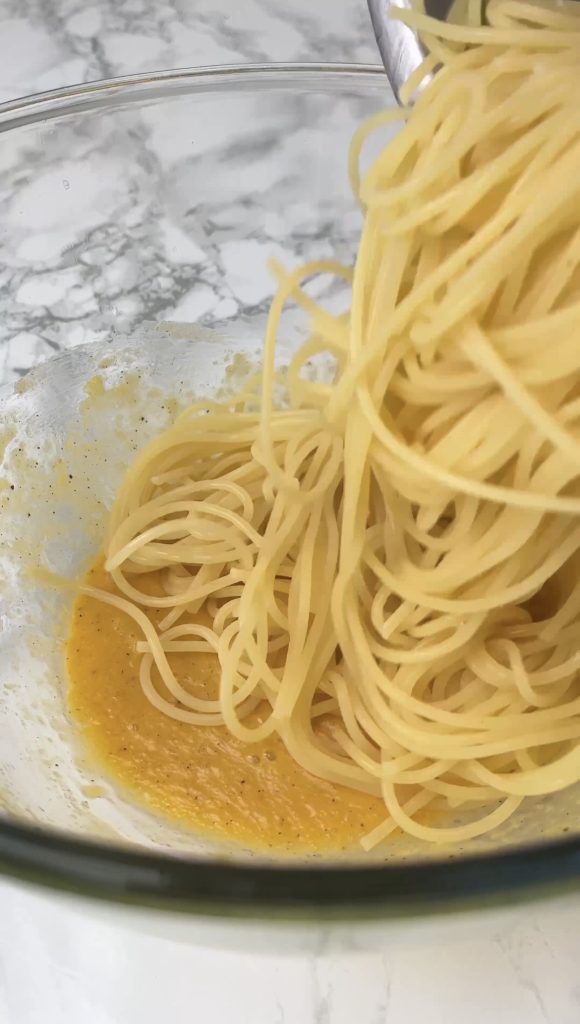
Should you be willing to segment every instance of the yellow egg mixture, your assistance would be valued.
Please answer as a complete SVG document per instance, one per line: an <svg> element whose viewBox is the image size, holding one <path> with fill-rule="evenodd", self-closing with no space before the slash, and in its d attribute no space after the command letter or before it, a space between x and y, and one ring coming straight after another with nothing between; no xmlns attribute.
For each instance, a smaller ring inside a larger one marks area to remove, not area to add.
<svg viewBox="0 0 580 1024"><path fill-rule="evenodd" d="M315 778L295 763L277 736L254 744L243 744L223 727L190 725L176 721L155 709L143 695L139 681L138 626L122 611L81 594L75 605L67 652L69 683L69 709L90 751L106 773L146 806L206 837L231 840L262 850L331 852L357 847L360 836L375 827L386 816L383 801ZM218 667L216 656L208 654L171 654L171 665L178 679L192 694L209 698L217 697ZM114 592L114 587L99 561L87 576L86 584ZM160 584L149 579L152 594Z"/></svg>

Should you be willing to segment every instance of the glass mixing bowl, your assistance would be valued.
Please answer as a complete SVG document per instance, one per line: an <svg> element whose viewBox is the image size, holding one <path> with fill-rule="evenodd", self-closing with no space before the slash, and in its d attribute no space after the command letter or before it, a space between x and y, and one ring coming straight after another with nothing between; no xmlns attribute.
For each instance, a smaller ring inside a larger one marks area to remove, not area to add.
<svg viewBox="0 0 580 1024"><path fill-rule="evenodd" d="M526 804L502 830L459 849L418 847L403 837L373 857L351 854L340 861L265 859L238 848L207 843L145 811L116 790L80 746L66 709L63 647L73 591L55 585L51 572L76 580L99 547L108 507L127 462L187 399L234 385L259 359L261 339L274 283L265 266L270 255L288 264L327 256L353 262L361 218L349 189L346 161L349 140L360 120L392 101L382 70L357 66L293 65L192 70L97 83L0 106L0 525L0 869L8 875L72 892L147 911L149 923L164 914L189 922L212 921L221 935L226 923L296 925L320 937L322 922L354 940L355 926L408 920L575 890L580 880L580 818L578 789ZM305 330L301 315L289 308L281 327L281 362ZM314 287L331 306L345 299L323 278Z"/></svg>

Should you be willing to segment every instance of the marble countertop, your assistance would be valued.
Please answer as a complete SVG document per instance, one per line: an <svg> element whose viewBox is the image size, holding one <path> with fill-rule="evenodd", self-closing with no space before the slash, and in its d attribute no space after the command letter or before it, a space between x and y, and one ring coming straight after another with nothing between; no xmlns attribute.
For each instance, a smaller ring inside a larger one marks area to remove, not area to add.
<svg viewBox="0 0 580 1024"><path fill-rule="evenodd" d="M0 0L0 102L33 92L57 88L75 83L146 71L202 65L273 61L332 61L377 63L377 54L364 0L167 0Z"/></svg>
<svg viewBox="0 0 580 1024"><path fill-rule="evenodd" d="M206 1024L403 1024L577 1024L580 1020L580 919L540 906L530 910L524 922L451 944L443 927L438 945L373 954L283 957L210 952L131 932L77 915L63 906L3 883L0 889L0 1020L9 1024L149 1024L164 1019L176 1024L199 1020ZM151 70L202 64L272 61L378 61L363 0L35 0L0 0L0 101L84 81ZM185 291L181 307L185 317L212 289L202 282L202 291ZM64 267L65 277L44 279L54 308L63 299L58 289L70 271ZM20 296L26 301L26 283L19 279Z"/></svg>

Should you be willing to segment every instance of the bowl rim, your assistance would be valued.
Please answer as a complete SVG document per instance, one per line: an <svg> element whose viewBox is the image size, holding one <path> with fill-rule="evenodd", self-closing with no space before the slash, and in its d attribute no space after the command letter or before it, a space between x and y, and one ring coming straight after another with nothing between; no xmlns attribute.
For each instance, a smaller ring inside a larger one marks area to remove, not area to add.
<svg viewBox="0 0 580 1024"><path fill-rule="evenodd" d="M265 88L269 84L307 87L311 83L324 81L324 87L346 88L348 83L359 84L363 81L392 95L382 64L322 62L271 62L259 63L212 65L157 71L97 80L33 94L0 103L0 133L17 127L69 113L145 100L204 91L226 91L235 87L250 88L258 84Z"/></svg>
<svg viewBox="0 0 580 1024"><path fill-rule="evenodd" d="M454 859L365 866L341 866L339 862L322 864L278 862L229 862L225 857L210 859L80 839L70 833L12 822L0 816L0 874L13 879L106 902L205 917L300 921L386 920L431 917L500 908L568 895L572 899L580 890L580 840L573 838Z"/></svg>
<svg viewBox="0 0 580 1024"><path fill-rule="evenodd" d="M47 887L114 902L207 916L299 919L304 920L368 918L382 919L458 912L580 892L580 837L569 837L455 859L418 860L395 864L346 865L306 863L295 866L285 861L230 863L222 857L213 860L82 839L70 833L11 820L0 810L0 874ZM382 64L298 63L237 64L178 69L107 79L26 96L0 104L0 133L66 114L177 95L274 85L289 88L317 86L344 88L364 84L389 91Z"/></svg>

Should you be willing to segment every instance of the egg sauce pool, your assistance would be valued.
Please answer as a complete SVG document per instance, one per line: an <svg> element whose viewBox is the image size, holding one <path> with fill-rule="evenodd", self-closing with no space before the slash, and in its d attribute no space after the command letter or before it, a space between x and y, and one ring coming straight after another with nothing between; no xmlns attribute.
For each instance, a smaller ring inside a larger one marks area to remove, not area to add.
<svg viewBox="0 0 580 1024"><path fill-rule="evenodd" d="M358 847L359 838L385 819L385 806L380 799L320 780L296 765L277 735L253 744L242 743L221 726L196 726L174 720L159 712L144 696L139 681L139 656L135 646L142 637L134 621L118 609L81 594L74 607L67 651L69 709L87 747L100 768L139 803L204 837L237 842L259 851L336 853ZM181 684L197 697L215 698L218 686L218 662L213 654L170 654L172 668ZM84 581L87 585L116 592L99 559ZM159 588L159 582L150 578L148 584L151 594Z"/></svg>

